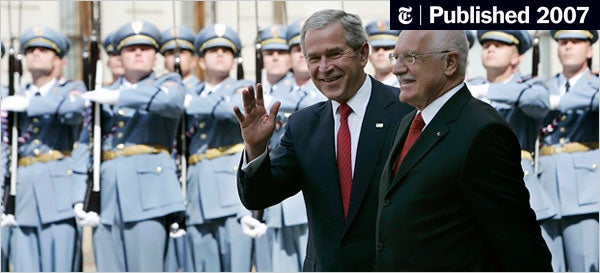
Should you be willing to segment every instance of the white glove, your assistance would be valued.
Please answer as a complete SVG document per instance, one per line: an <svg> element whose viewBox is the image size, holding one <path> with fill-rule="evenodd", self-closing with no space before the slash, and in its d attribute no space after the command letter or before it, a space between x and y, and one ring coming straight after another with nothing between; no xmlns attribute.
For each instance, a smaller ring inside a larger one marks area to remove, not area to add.
<svg viewBox="0 0 600 273"><path fill-rule="evenodd" d="M73 209L77 225L82 226L85 224L85 219L86 221L87 214L83 209L83 203L79 202L75 204Z"/></svg>
<svg viewBox="0 0 600 273"><path fill-rule="evenodd" d="M479 99L486 98L489 90L490 85L487 83L484 84L468 85L467 86L473 96L474 97Z"/></svg>
<svg viewBox="0 0 600 273"><path fill-rule="evenodd" d="M267 229L267 228L266 224L262 223L256 219L248 215L242 217L240 221L242 228L243 233L248 236L252 238L258 238L262 236L266 233Z"/></svg>
<svg viewBox="0 0 600 273"><path fill-rule="evenodd" d="M81 95L84 99L100 103L102 104L115 105L118 101L121 91L117 90L111 90L103 88L99 88L101 89L86 92Z"/></svg>
<svg viewBox="0 0 600 273"><path fill-rule="evenodd" d="M180 228L178 223L174 223L170 225L170 229L169 236L172 238L178 238L186 234L186 232L185 230Z"/></svg>
<svg viewBox="0 0 600 273"><path fill-rule="evenodd" d="M6 215L7 214L2 213L1 217L1 221L0 226L3 227L8 227L17 226L17 223L15 219L14 215L10 214Z"/></svg>
<svg viewBox="0 0 600 273"><path fill-rule="evenodd" d="M26 111L30 101L30 99L24 96L9 96L5 98L0 102L0 109L3 110L17 112L22 112Z"/></svg>
<svg viewBox="0 0 600 273"><path fill-rule="evenodd" d="M186 94L184 100L184 108L186 109L188 108L191 101L193 97L193 96L189 94Z"/></svg>
<svg viewBox="0 0 600 273"><path fill-rule="evenodd" d="M82 223L84 225L86 225L92 227L96 227L100 222L100 217L96 212L90 211L91 212L87 212L87 215L85 219Z"/></svg>
<svg viewBox="0 0 600 273"><path fill-rule="evenodd" d="M74 205L74 210L75 218L77 225L82 226L88 226L95 227L99 224L100 220L100 216L95 212L91 211L92 212L85 212L83 209L83 203L79 202Z"/></svg>

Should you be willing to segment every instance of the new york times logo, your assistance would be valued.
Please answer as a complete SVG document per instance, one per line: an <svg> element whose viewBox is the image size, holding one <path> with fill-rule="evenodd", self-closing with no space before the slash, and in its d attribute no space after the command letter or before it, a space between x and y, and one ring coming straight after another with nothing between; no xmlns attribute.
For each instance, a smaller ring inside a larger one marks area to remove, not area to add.
<svg viewBox="0 0 600 273"><path fill-rule="evenodd" d="M406 25L411 23L413 19L412 18L412 13L411 15L412 9L412 7L402 7L397 10L399 11L398 20L401 24Z"/></svg>
<svg viewBox="0 0 600 273"><path fill-rule="evenodd" d="M483 27L487 29L536 29L541 30L560 27L568 29L579 28L597 28L598 20L590 15L594 13L588 2L583 3L579 0L572 0L558 4L550 3L555 0L535 1L531 4L518 3L498 5L488 4L479 0L462 0L460 5L454 4L439 0L420 0L412 5L409 0L404 1L390 1L390 17L398 20L390 20L392 29L479 29Z"/></svg>

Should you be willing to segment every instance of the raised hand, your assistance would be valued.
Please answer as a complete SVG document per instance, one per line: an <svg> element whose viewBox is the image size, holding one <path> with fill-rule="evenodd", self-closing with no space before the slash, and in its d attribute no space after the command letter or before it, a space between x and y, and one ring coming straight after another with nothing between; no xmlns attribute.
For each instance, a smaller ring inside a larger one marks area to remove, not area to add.
<svg viewBox="0 0 600 273"><path fill-rule="evenodd" d="M276 117L281 103L277 101L271 107L269 112L267 113L263 96L262 85L258 83L255 92L253 86L249 86L247 90L242 90L243 105L245 116L237 106L234 106L234 111L240 125L242 134L245 144L245 148L248 162L257 157L265 151L269 141L274 131L276 123Z"/></svg>

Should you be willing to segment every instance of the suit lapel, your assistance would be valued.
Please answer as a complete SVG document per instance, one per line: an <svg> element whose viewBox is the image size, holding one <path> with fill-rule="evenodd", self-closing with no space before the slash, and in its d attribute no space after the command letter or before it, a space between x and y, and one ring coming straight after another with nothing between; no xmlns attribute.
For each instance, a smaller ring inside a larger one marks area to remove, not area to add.
<svg viewBox="0 0 600 273"><path fill-rule="evenodd" d="M387 152L381 150L383 146L387 130L393 130L391 120L394 114L391 108L396 97L388 95L388 92L379 92L378 83L372 80L373 85L370 99L369 100L361 128L361 133L357 150L353 179L349 211L347 220L345 226L345 230L349 227L357 213L362 203L366 193L369 187L379 160L380 153Z"/></svg>
<svg viewBox="0 0 600 273"><path fill-rule="evenodd" d="M472 97L468 89L464 86L463 88L450 98L450 99L438 112L418 138L406 155L398 170L397 176L393 177L393 170L389 175L391 183L386 190L386 194L400 182L412 168L422 158L438 143L450 132L450 128L448 124L455 120L466 102ZM400 149L401 145L403 145L403 141L395 144L394 148ZM402 132L404 136L409 128L404 128ZM409 117L414 117L414 114Z"/></svg>
<svg viewBox="0 0 600 273"><path fill-rule="evenodd" d="M323 192L323 196L332 196L328 203L329 205L327 209L331 216L332 222L341 228L344 222L343 212L337 167L334 136L334 126L333 113L331 101L327 101L323 106L316 111L312 122L318 124L311 128L325 128L314 135L319 140L314 142L317 146L309 150L315 151L319 154L316 158L323 159L317 162L313 162L315 171L322 170L320 186Z"/></svg>
<svg viewBox="0 0 600 273"><path fill-rule="evenodd" d="M415 110L404 117L397 129L392 146L390 154L389 154L384 167L381 179L380 188L380 192L383 189L387 189L392 181L393 177L393 171L398 155L406 137L409 129L410 124L416 113L416 110Z"/></svg>

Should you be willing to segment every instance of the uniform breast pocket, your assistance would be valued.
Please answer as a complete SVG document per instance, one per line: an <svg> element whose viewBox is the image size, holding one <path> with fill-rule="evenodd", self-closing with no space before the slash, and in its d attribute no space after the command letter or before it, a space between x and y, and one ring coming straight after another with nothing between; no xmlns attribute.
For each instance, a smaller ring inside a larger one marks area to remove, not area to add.
<svg viewBox="0 0 600 273"><path fill-rule="evenodd" d="M218 189L220 202L222 207L235 205L240 203L237 191L237 180L236 175L239 162L240 158L240 153L230 155L222 156L218 158L212 160L214 170Z"/></svg>
<svg viewBox="0 0 600 273"><path fill-rule="evenodd" d="M163 206L177 201L176 197L181 195L181 192L175 172L174 167L174 163L170 162L166 155L158 154L156 155L151 154L147 155L138 155L135 161L135 165L139 183L142 206L143 209L149 209Z"/></svg>
<svg viewBox="0 0 600 273"><path fill-rule="evenodd" d="M599 193L599 181L600 173L598 172L599 156L599 151L596 150L585 152L577 153L573 160L576 178L575 180L577 191L578 201L580 205L597 204L599 200L598 191Z"/></svg>

